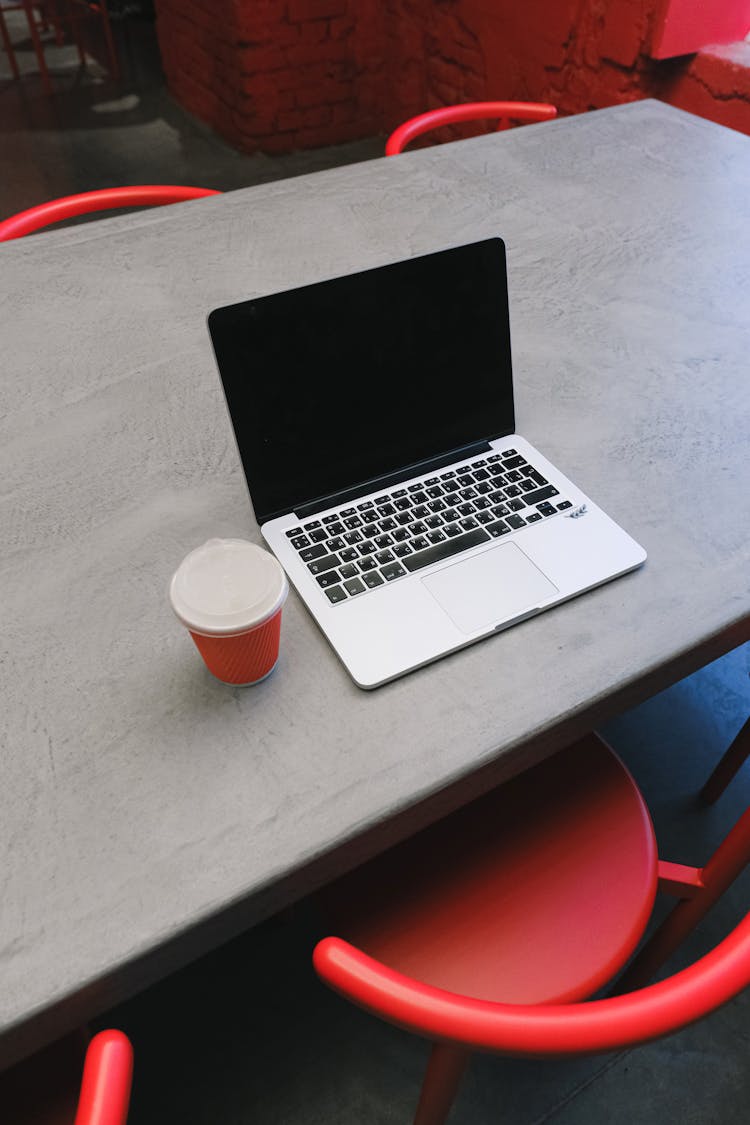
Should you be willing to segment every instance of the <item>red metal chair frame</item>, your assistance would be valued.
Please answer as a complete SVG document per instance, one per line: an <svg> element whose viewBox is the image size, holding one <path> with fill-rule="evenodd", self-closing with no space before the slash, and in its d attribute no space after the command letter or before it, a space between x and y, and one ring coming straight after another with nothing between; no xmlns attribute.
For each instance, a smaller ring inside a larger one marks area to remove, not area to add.
<svg viewBox="0 0 750 1125"><path fill-rule="evenodd" d="M74 1125L125 1125L127 1119L133 1071L133 1052L129 1039L119 1030L105 1030L95 1035L88 1047L84 1067L77 1110Z"/></svg>
<svg viewBox="0 0 750 1125"><path fill-rule="evenodd" d="M88 213L106 210L145 206L161 206L221 193L213 189L186 186L166 185L138 185L134 186L101 189L55 199L20 212L0 222L0 242L18 238L55 223Z"/></svg>
<svg viewBox="0 0 750 1125"><path fill-rule="evenodd" d="M509 1003L482 997L480 990L464 994L434 985L443 961L457 960L459 976L463 971L461 937L453 950L454 937L428 928L430 950L415 947L416 919L411 903L424 912L427 927L443 908L439 881L433 883L424 899L415 880L425 868L409 863L411 840L391 851L393 870L405 872L396 890L385 891L385 925L378 918L380 859L373 861L374 880L364 876L361 892L364 913L355 899L357 871L325 891L352 941L330 936L318 943L312 958L317 973L330 987L368 1011L434 1042L414 1125L441 1125L448 1113L472 1049L521 1056L559 1056L619 1049L676 1031L722 1005L750 984L750 913L727 938L694 965L658 983L644 987L750 860L750 810L746 810L703 869L657 860L659 889L681 899L650 939L637 953L615 984L616 995L593 1001L584 998L598 991L597 983L583 995L554 996L552 1001ZM557 859L576 846L577 819L559 831L548 824L557 802L568 802L586 776L571 768L565 785L541 786L531 784L523 807L529 814L529 836L517 845L518 863L532 872L528 882L506 882L505 869L514 862L515 846L508 847L503 867L486 865L485 896L515 906L514 895L526 901L531 918L538 903L557 891ZM614 871L609 885L602 884L600 900L583 907L604 917L620 892ZM583 981L581 955L568 936L559 949L560 960L570 962L572 976ZM547 866L537 860L529 869L528 852L539 833L548 837ZM516 976L528 975L530 991L536 987L534 954L524 965L512 966ZM389 966L381 951L392 949L409 963L408 973ZM439 847L427 856L438 869L451 851ZM525 932L511 909L508 926L519 927L522 954ZM461 886L464 857L452 877L452 887ZM447 905L460 901L456 890L444 892ZM537 768L542 777L558 754ZM485 853L476 848L477 866L487 862ZM378 949L378 957L370 956L356 945ZM589 840L592 856L599 852L599 840ZM611 966L613 979L628 957ZM591 788L589 798L596 803L598 780ZM491 932L486 917L481 918L482 933ZM588 924L584 918L579 933L585 938ZM537 960L549 962L549 953L540 953ZM539 964L540 975L547 971L547 964ZM577 750L562 751L563 759ZM515 799L505 802L513 810Z"/></svg>
<svg viewBox="0 0 750 1125"><path fill-rule="evenodd" d="M398 155L411 141L425 133L441 126L468 121L497 119L497 130L506 130L514 122L528 123L549 120L557 116L556 106L546 103L535 103L508 101L490 101L453 105L431 110L409 119L392 132L386 141L385 156Z"/></svg>

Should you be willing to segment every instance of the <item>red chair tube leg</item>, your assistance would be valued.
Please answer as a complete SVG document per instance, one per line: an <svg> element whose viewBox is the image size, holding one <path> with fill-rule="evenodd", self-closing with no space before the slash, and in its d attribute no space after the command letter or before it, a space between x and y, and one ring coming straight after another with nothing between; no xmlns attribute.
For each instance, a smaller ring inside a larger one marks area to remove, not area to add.
<svg viewBox="0 0 750 1125"><path fill-rule="evenodd" d="M185 201L219 193L215 190L187 186L165 185L136 185L131 186L97 190L59 198L23 211L0 222L0 241L6 241L24 236L43 227L83 214L106 210L142 206L158 206Z"/></svg>
<svg viewBox="0 0 750 1125"><path fill-rule="evenodd" d="M442 1125L449 1113L471 1054L464 1049L448 1044L440 1043L434 1045L428 1065L413 1125Z"/></svg>
<svg viewBox="0 0 750 1125"><path fill-rule="evenodd" d="M428 986L387 968L340 939L329 937L317 944L314 953L314 965L322 979L353 1002L392 1023L437 1041L445 1040L476 1049L494 1051L514 1056L556 1057L612 1051L666 1035L700 1019L739 993L750 984L750 912L728 937L697 962L677 974L640 991L583 1003L556 1005L506 1005L464 997Z"/></svg>
<svg viewBox="0 0 750 1125"><path fill-rule="evenodd" d="M133 1054L130 1042L122 1032L115 1030L105 1030L95 1035L88 1047L84 1068L75 1125L125 1125L127 1119L132 1079Z"/></svg>
<svg viewBox="0 0 750 1125"><path fill-rule="evenodd" d="M701 872L703 887L696 893L678 903L635 957L617 985L618 991L641 987L654 975L728 888L750 861L750 809L748 809L725 838Z"/></svg>
<svg viewBox="0 0 750 1125"><path fill-rule="evenodd" d="M750 717L743 726L721 759L701 790L701 798L708 804L715 802L750 755Z"/></svg>
<svg viewBox="0 0 750 1125"><path fill-rule="evenodd" d="M497 119L502 123L511 120L522 122L536 122L552 119L558 114L555 106L547 103L505 102L477 102L449 106L431 110L407 120L390 135L386 143L385 151L386 157L400 153L407 144L422 134L443 125L466 121Z"/></svg>

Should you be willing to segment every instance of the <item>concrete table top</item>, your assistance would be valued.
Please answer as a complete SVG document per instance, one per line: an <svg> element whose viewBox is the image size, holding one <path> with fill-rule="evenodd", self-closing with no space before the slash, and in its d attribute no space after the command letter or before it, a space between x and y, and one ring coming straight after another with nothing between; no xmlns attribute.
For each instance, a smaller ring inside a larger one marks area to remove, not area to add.
<svg viewBox="0 0 750 1125"><path fill-rule="evenodd" d="M0 382L2 632L0 738L0 1065L11 1062L271 913L750 637L750 496L747 453L750 416L750 139L652 100L600 111L36 235L0 247L3 376ZM230 689L211 678L168 604L167 583L185 553L213 535L259 540L205 325L212 307L496 233L507 242L518 429L649 551L643 569L368 694L354 686L292 590L284 611L281 661L271 678L252 689Z"/></svg>

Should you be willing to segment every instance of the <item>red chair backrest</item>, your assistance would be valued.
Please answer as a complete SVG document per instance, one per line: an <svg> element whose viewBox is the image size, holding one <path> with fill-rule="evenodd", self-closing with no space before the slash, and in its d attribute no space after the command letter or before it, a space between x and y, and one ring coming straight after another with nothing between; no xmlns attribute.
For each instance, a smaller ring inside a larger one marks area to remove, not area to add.
<svg viewBox="0 0 750 1125"><path fill-rule="evenodd" d="M97 211L142 206L160 206L221 193L213 189L173 185L136 185L89 191L52 200L20 212L0 222L0 241L7 241L21 237L47 226L70 218Z"/></svg>
<svg viewBox="0 0 750 1125"><path fill-rule="evenodd" d="M498 121L497 129L507 129L512 122L536 122L553 119L557 114L556 106L546 103L533 103L510 101L492 101L457 104L425 112L406 121L391 134L386 143L385 154L391 156L400 153L407 144L424 133L440 126L459 122L494 119Z"/></svg>

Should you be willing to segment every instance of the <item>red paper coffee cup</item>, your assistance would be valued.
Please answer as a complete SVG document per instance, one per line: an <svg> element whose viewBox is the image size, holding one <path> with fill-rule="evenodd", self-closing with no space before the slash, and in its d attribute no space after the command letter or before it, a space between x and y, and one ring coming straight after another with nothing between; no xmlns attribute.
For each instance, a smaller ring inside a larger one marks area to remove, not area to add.
<svg viewBox="0 0 750 1125"><path fill-rule="evenodd" d="M221 681L237 686L247 686L258 682L270 674L278 660L282 609L288 593L288 583L282 567L272 554L255 544L240 539L212 539L187 555L173 576L169 590L172 607L177 617L187 628L209 671Z"/></svg>

